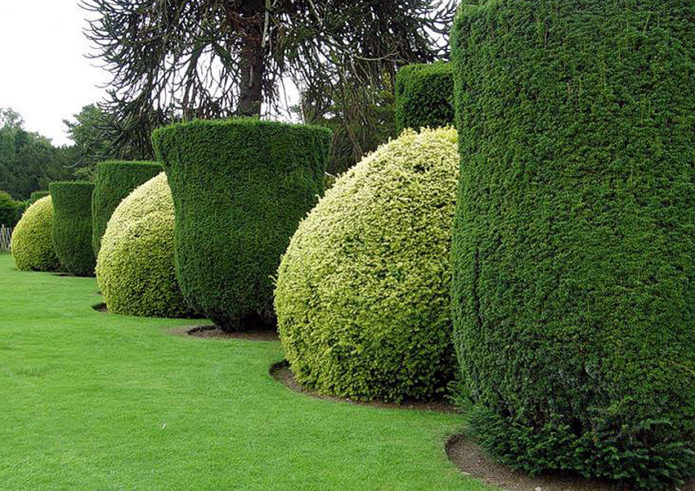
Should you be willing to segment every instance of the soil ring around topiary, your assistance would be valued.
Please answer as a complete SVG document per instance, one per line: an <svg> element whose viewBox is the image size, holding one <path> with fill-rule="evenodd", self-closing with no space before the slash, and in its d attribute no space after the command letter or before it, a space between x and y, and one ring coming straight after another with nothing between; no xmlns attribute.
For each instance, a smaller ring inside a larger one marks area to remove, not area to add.
<svg viewBox="0 0 695 491"><path fill-rule="evenodd" d="M92 309L94 309L96 311L104 313L108 313L108 309L105 303L101 302L93 305L92 304Z"/></svg>
<svg viewBox="0 0 695 491"><path fill-rule="evenodd" d="M240 339L252 341L275 342L279 341L277 331L266 329L252 329L236 332L226 332L214 325L198 325L196 326L185 326L171 330L170 333L176 335L198 337L198 338L223 340L228 339Z"/></svg>
<svg viewBox="0 0 695 491"><path fill-rule="evenodd" d="M459 468L465 475L473 477L491 485L499 487L508 491L619 491L632 489L625 485L614 481L585 478L577 474L566 472L546 473L533 477L496 462L478 445L474 443L464 435L459 434L451 437L446 444L446 452L451 462ZM682 491L695 491L695 480L691 479L685 485L678 488Z"/></svg>
<svg viewBox="0 0 695 491"><path fill-rule="evenodd" d="M366 406L376 407L386 409L415 410L443 412L444 413L457 413L460 411L456 407L443 400L428 402L406 400L401 403L391 403L376 401L362 401L339 397L321 394L316 392L301 385L297 382L285 359L272 365L269 370L270 375L276 380L292 390L296 392L320 399L328 400Z"/></svg>

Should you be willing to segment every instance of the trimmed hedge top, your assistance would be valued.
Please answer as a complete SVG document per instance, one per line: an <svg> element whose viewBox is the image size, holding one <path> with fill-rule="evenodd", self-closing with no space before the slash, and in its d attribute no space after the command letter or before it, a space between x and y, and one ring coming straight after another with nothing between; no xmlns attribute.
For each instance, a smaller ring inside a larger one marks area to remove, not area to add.
<svg viewBox="0 0 695 491"><path fill-rule="evenodd" d="M279 269L275 302L278 318L278 328L285 353L297 380L323 393L362 399L400 400L407 398L426 400L441 395L454 370L450 308L450 243L458 177L457 132L452 127L419 132L407 130L399 138L380 147L341 177L301 224L292 239Z"/></svg>
<svg viewBox="0 0 695 491"><path fill-rule="evenodd" d="M323 177L327 165L332 135L329 130L317 126L297 125L243 118L233 120L199 121L177 124L153 131L153 142L159 160L163 162L171 188L176 212L176 258L179 281L184 295L190 303L224 329L236 330L245 316L259 315L267 321L272 319L272 279L284 251L301 218L311 209L323 191Z"/></svg>
<svg viewBox="0 0 695 491"><path fill-rule="evenodd" d="M94 184L84 181L66 181L49 183L49 189L54 206L53 235L55 250L63 268L67 271L79 276L90 276L94 273L95 261L92 245L92 230L91 203Z"/></svg>
<svg viewBox="0 0 695 491"><path fill-rule="evenodd" d="M30 203L33 203L44 197L49 195L49 191L45 190L41 190L39 191L35 191L31 193L30 198Z"/></svg>
<svg viewBox="0 0 695 491"><path fill-rule="evenodd" d="M109 312L117 314L158 317L183 317L188 311L176 278L174 258L174 206L166 175L162 172L136 189L119 204L109 221L98 257L96 270L97 280Z"/></svg>
<svg viewBox="0 0 695 491"><path fill-rule="evenodd" d="M691 90L695 71L695 2L662 2L578 0L501 0L461 10L452 35L461 164L461 180L453 245L455 337L462 373L476 408L471 414L474 432L486 448L504 462L531 472L553 469L574 470L587 475L629 480L635 486L651 490L670 486L695 473L695 130L695 92Z"/></svg>
<svg viewBox="0 0 695 491"><path fill-rule="evenodd" d="M24 271L54 271L58 269L60 264L55 252L52 235L53 221L53 204L50 196L46 196L38 200L27 209L13 231L11 242L11 250L17 269Z"/></svg>
<svg viewBox="0 0 695 491"><path fill-rule="evenodd" d="M114 160L102 162L97 165L92 203L92 242L94 254L98 255L102 237L112 214L121 201L131 193L137 187L151 179L162 171L162 165L156 162L142 161L120 161Z"/></svg>
<svg viewBox="0 0 695 491"><path fill-rule="evenodd" d="M406 128L420 129L422 127L440 127L454 124L453 78L452 65L443 61L431 64L417 64L404 66L398 71L396 79L396 127L399 132Z"/></svg>

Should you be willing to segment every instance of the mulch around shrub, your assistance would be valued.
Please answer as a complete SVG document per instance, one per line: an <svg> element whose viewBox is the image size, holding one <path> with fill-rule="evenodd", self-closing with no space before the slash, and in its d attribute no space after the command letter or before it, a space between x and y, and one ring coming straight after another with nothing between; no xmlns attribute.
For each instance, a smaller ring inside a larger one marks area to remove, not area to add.
<svg viewBox="0 0 695 491"><path fill-rule="evenodd" d="M630 487L606 480L588 479L576 474L568 473L550 473L532 477L522 472L513 470L506 466L498 463L488 456L480 446L472 442L463 435L455 435L449 439L446 445L446 452L452 462L465 474L478 479L490 485L497 486L509 491L628 491ZM683 491L695 491L695 480L691 480L679 489Z"/></svg>
<svg viewBox="0 0 695 491"><path fill-rule="evenodd" d="M105 303L101 302L103 303L99 303L92 305L92 307L93 309L99 312L106 313L108 313L108 309Z"/></svg>
<svg viewBox="0 0 695 491"><path fill-rule="evenodd" d="M186 326L172 330L171 333L174 334L210 339L243 339L253 341L262 341L271 342L279 340L277 331L265 329L253 329L237 332L227 332L223 331L218 327L214 325L205 325L203 326Z"/></svg>
<svg viewBox="0 0 695 491"><path fill-rule="evenodd" d="M444 400L430 402L410 401L405 401L399 404L373 401L369 402L331 396L318 393L301 385L296 381L287 361L285 360L271 365L269 372L272 377L292 390L304 394L321 399L367 406L389 409L423 410L450 413L458 413L458 409Z"/></svg>

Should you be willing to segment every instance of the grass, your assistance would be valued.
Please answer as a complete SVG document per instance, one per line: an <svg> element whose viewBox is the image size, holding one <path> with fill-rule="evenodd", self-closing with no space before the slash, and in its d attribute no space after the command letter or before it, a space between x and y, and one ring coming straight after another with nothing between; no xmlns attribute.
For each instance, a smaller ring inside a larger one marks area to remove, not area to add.
<svg viewBox="0 0 695 491"><path fill-rule="evenodd" d="M268 375L269 365L283 358L279 343L188 338L169 334L168 330L192 321L125 317L95 312L90 306L100 301L94 279L17 272L9 255L0 255L0 488L5 489L136 489L224 489L488 489L474 480L463 476L447 459L444 449L445 438L461 428L462 416L430 412L380 409L317 399L291 391Z"/></svg>

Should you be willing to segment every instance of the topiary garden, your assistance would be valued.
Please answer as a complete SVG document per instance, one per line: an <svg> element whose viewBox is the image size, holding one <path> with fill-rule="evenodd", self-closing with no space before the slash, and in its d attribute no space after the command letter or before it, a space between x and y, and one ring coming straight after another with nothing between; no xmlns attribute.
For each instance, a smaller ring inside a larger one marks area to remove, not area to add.
<svg viewBox="0 0 695 491"><path fill-rule="evenodd" d="M53 204L50 196L45 196L37 201L28 208L13 230L11 241L11 250L17 269L24 271L54 271L59 269L60 264L56 255L53 240Z"/></svg>
<svg viewBox="0 0 695 491"><path fill-rule="evenodd" d="M163 172L133 191L115 210L106 229L97 261L96 273L97 281L109 312L117 314L159 317L182 317L189 311L184 300L176 277L174 261L174 207L166 176Z"/></svg>
<svg viewBox="0 0 695 491"><path fill-rule="evenodd" d="M688 2L601 2L506 0L462 8L452 36L461 163L461 179L454 232L453 269L454 337L466 390L474 404L471 430L489 452L506 464L534 473L547 470L574 470L584 475L626 480L643 489L667 488L695 474L695 242L694 238L695 96L683 87L691 86L695 59L694 6Z"/></svg>
<svg viewBox="0 0 695 491"><path fill-rule="evenodd" d="M205 121L177 124L153 132L154 147L165 168L171 188L176 212L176 261L178 277L184 296L191 305L225 330L235 331L244 328L244 319L255 316L269 323L273 317L273 280L281 257L300 220L313 207L322 191L332 133L325 128L248 119Z"/></svg>
<svg viewBox="0 0 695 491"><path fill-rule="evenodd" d="M297 381L321 392L358 399L401 400L405 398L427 400L441 396L454 371L454 362L451 338L449 253L458 174L457 132L453 128L406 132L398 139L381 147L340 178L301 224L292 239L279 268L275 302L279 333L286 356Z"/></svg>
<svg viewBox="0 0 695 491"><path fill-rule="evenodd" d="M95 259L92 244L92 226L91 203L94 184L84 181L65 181L50 183L49 188L54 209L53 226L53 237L56 254L64 271L80 276L93 276L95 265Z"/></svg>
<svg viewBox="0 0 695 491"><path fill-rule="evenodd" d="M108 221L119 203L137 187L151 179L162 171L161 165L155 162L139 161L106 161L98 164L96 170L92 203L92 243L95 256L98 255L101 243L101 239L106 229Z"/></svg>
<svg viewBox="0 0 695 491"><path fill-rule="evenodd" d="M395 107L382 95L366 109L386 115L376 130L402 131L339 178L326 174L333 133L324 127L247 118L184 121L154 130L151 144L159 162L110 161L99 164L94 182L51 182L48 197L37 191L12 234L11 247L17 269L94 274L110 314L172 318L202 313L233 338L252 328L277 329L293 388L353 401L412 402L454 400L465 413L466 439L475 441L495 460L531 475L565 473L610 480L629 489L673 489L695 475L695 99L691 89L695 68L695 5L691 2L484 0L461 4L452 33L452 62L402 66L395 79ZM200 369L213 379L235 364L269 375L266 360L280 360L278 345L252 352L247 344L192 348L179 338L157 343L123 317L106 316L131 342L114 347L114 331L89 348L88 360L127 355L107 375L128 375L121 388L141 387L144 373L127 374L138 349L156 354L157 374ZM233 431L243 433L263 408L276 407L284 395L263 399L236 373L220 380L222 397L211 404ZM182 425L189 407L176 408L187 385L195 387L196 403L210 403L208 386L160 378L145 387L167 393L166 404L137 401L149 415L172 403L167 419ZM27 205L0 191L0 225L13 226ZM27 386L26 376L45 372L11 367L12 390ZM95 323L88 316L66 328L73 342ZM70 288L95 289L91 279L52 277ZM359 110L338 105L314 118L335 125L332 112ZM430 444L448 432L439 420L431 422ZM40 362L68 357L59 349L40 353ZM299 424L314 402L297 398ZM90 390L99 385L100 368L89 371ZM379 452L391 452L391 426ZM415 429L429 422L420 416L408 419ZM218 357L211 366L203 363L213 350ZM14 339L1 349L15 350ZM40 315L29 327L46 322Z"/></svg>

